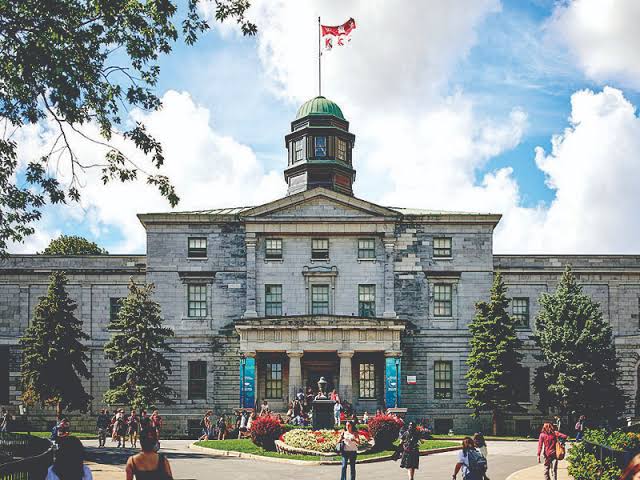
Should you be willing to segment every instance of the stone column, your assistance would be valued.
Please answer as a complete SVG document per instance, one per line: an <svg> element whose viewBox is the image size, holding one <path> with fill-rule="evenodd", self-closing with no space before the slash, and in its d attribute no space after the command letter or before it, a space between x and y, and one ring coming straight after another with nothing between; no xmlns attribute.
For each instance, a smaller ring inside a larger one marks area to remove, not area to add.
<svg viewBox="0 0 640 480"><path fill-rule="evenodd" d="M303 355L303 351L286 351L289 358L289 376L288 383L289 401L293 401L295 399L298 389L302 387L302 380L301 359Z"/></svg>
<svg viewBox="0 0 640 480"><path fill-rule="evenodd" d="M340 360L339 375L339 393L341 398L349 402L352 402L353 389L352 386L352 359L354 355L354 351L338 351L338 356Z"/></svg>
<svg viewBox="0 0 640 480"><path fill-rule="evenodd" d="M384 277L384 311L383 316L386 318L396 318L394 292L394 256L395 238L391 237L386 237L383 239L385 250Z"/></svg>
<svg viewBox="0 0 640 480"><path fill-rule="evenodd" d="M254 318L258 316L256 309L256 249L257 239L254 234L248 233L245 239L246 249L246 307L242 318Z"/></svg>

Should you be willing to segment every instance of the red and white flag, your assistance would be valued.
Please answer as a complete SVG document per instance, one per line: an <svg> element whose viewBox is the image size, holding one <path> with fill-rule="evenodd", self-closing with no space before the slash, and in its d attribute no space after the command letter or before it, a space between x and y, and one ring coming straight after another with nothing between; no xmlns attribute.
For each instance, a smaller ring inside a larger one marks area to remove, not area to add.
<svg viewBox="0 0 640 480"><path fill-rule="evenodd" d="M321 25L321 33L323 41L324 50L330 50L335 46L343 46L350 42L352 33L356 26L355 20L351 17L348 21L341 25L337 26L329 26Z"/></svg>

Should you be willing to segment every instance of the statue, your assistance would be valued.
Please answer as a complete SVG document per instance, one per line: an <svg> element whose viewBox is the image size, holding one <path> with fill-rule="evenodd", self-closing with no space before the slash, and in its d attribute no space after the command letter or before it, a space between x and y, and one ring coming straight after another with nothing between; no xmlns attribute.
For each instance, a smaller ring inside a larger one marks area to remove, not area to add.
<svg viewBox="0 0 640 480"><path fill-rule="evenodd" d="M319 389L318 393L315 398L317 400L324 400L328 398L326 392L326 387L327 383L324 377L321 377L319 381L318 382L318 387Z"/></svg>

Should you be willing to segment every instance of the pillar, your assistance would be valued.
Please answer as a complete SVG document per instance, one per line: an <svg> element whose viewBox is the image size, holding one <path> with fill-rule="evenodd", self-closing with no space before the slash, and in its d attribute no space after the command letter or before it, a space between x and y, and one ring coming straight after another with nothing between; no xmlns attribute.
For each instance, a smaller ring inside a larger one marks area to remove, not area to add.
<svg viewBox="0 0 640 480"><path fill-rule="evenodd" d="M338 351L338 356L340 360L339 371L339 393L341 398L349 402L352 402L352 396L353 392L352 383L352 360L354 353L353 351Z"/></svg>
<svg viewBox="0 0 640 480"><path fill-rule="evenodd" d="M257 238L248 233L245 239L246 249L246 307L242 318L254 318L258 316L256 309L256 252Z"/></svg>
<svg viewBox="0 0 640 480"><path fill-rule="evenodd" d="M301 359L303 355L303 351L286 351L289 358L289 376L288 383L289 401L293 401L295 399L298 389L302 387L302 378Z"/></svg>
<svg viewBox="0 0 640 480"><path fill-rule="evenodd" d="M386 318L396 318L394 291L394 256L395 238L390 237L386 237L383 239L385 251L384 274L384 311L383 316Z"/></svg>

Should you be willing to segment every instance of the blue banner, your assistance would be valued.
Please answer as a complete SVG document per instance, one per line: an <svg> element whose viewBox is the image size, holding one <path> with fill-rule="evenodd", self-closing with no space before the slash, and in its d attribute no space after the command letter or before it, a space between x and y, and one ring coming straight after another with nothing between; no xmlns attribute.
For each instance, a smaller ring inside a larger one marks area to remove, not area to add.
<svg viewBox="0 0 640 480"><path fill-rule="evenodd" d="M389 408L400 406L400 386L399 384L401 376L401 366L399 357L386 357L385 374L385 399L386 407Z"/></svg>
<svg viewBox="0 0 640 480"><path fill-rule="evenodd" d="M241 399L240 403L242 408L255 408L255 358L251 357L246 357L244 360L244 366L241 360L240 369L240 391Z"/></svg>

